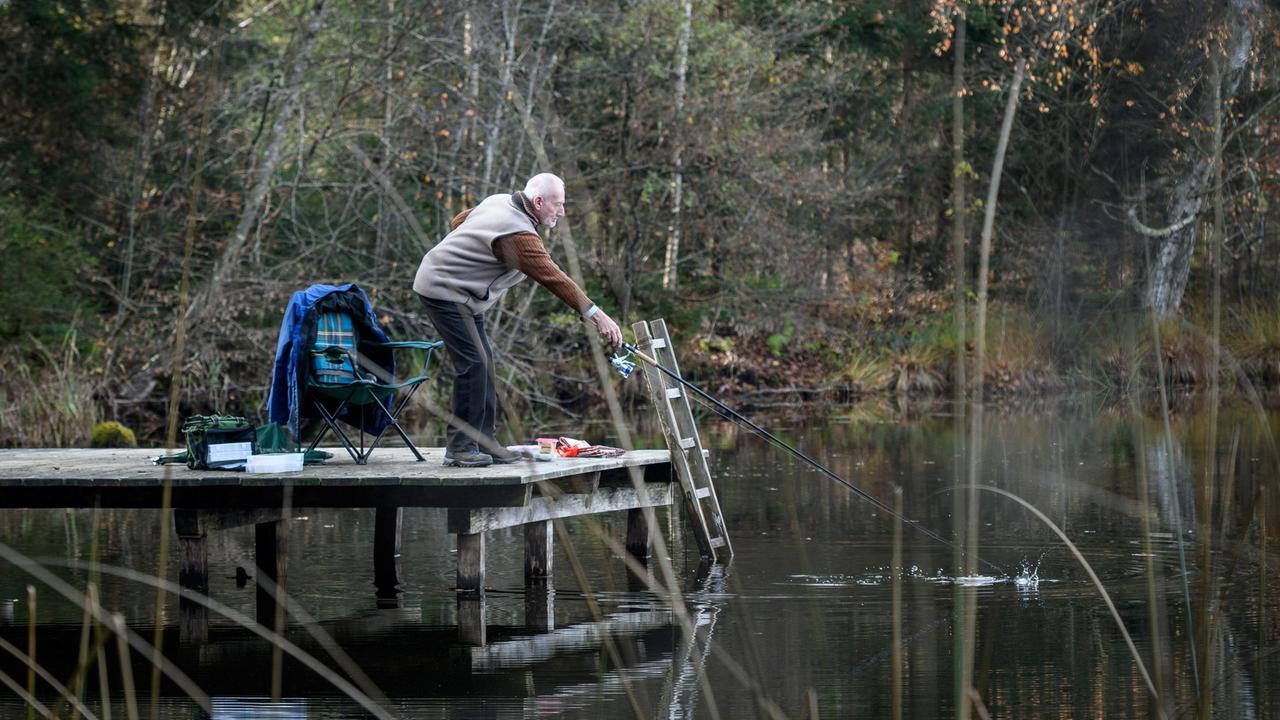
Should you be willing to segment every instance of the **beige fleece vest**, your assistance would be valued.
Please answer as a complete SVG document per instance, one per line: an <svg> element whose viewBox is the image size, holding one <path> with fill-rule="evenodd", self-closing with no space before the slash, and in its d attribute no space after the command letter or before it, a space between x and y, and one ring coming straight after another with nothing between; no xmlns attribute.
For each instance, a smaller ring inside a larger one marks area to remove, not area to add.
<svg viewBox="0 0 1280 720"><path fill-rule="evenodd" d="M511 194L496 194L488 197L472 210L464 221L425 254L416 274L413 286L414 291L427 298L460 303L475 313L483 312L497 302L507 290L525 277L524 273L509 267L498 259L492 249L493 241L502 236L525 232L538 233L533 220L517 206Z"/></svg>

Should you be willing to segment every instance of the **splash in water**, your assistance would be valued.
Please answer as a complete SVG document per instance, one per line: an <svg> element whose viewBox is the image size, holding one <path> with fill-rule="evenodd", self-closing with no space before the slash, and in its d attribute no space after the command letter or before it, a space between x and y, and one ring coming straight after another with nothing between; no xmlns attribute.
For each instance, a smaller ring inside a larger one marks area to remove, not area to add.
<svg viewBox="0 0 1280 720"><path fill-rule="evenodd" d="M1044 553L1032 564L1027 558L1020 561L1020 571L1015 575L990 575L980 574L953 576L938 568L932 575L915 564L904 570L902 577L931 583L967 587L990 587L1008 583L1013 585L1021 595L1037 594L1042 581L1039 570ZM789 577L789 583L818 587L877 586L892 582L893 573L891 568L884 567L861 575L823 575L797 574Z"/></svg>
<svg viewBox="0 0 1280 720"><path fill-rule="evenodd" d="M1013 577L1013 582L1020 593L1033 593L1038 592L1041 579L1039 573L1040 565L1044 557L1043 552L1040 557L1036 560L1034 566L1026 559L1020 560L1020 570L1017 576Z"/></svg>

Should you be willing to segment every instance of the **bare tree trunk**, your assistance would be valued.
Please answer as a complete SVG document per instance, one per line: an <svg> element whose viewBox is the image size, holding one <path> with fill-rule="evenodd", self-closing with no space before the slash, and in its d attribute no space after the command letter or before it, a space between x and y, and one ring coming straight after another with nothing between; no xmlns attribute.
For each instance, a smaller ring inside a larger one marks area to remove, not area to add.
<svg viewBox="0 0 1280 720"><path fill-rule="evenodd" d="M986 341L985 337L989 265L995 212L1005 156L1018 101L1019 91L1026 72L1026 61L1019 61L1010 88L996 150L984 212L977 282L977 308L975 326L975 359L974 398L981 401L983 393Z"/></svg>
<svg viewBox="0 0 1280 720"><path fill-rule="evenodd" d="M1162 317L1177 312L1189 277L1192 254L1197 234L1197 224L1194 220L1201 207L1200 193L1203 183L1203 169L1197 164L1176 186L1171 196L1168 217L1175 220L1163 235L1165 239L1158 247L1150 272L1146 304L1155 314ZM1152 231L1153 236L1160 237L1160 231Z"/></svg>
<svg viewBox="0 0 1280 720"><path fill-rule="evenodd" d="M900 57L900 71L902 79L901 108L896 120L897 151L902 165L900 185L895 202L896 244L902 254L901 270L909 275L916 264L914 241L916 206L919 194L911 176L912 155L909 149L915 109L914 74L915 46L910 42L903 42ZM919 21L918 14L925 4L914 0L900 0L899 10L907 22L914 24Z"/></svg>
<svg viewBox="0 0 1280 720"><path fill-rule="evenodd" d="M142 190L149 163L154 126L152 118L159 82L154 69L148 73L142 102L139 109L140 127L140 135L137 152L135 156L129 186L126 243L123 262L120 292L121 308L128 303L131 287L137 234L138 212L142 199Z"/></svg>
<svg viewBox="0 0 1280 720"><path fill-rule="evenodd" d="M678 65L675 98L675 118L673 130L673 162L674 168L672 222L666 250L662 285L664 289L674 289L677 284L677 272L681 235L681 205L682 201L683 167L684 110L688 59L688 48L691 30L692 6L691 0L683 0L684 17L678 47Z"/></svg>
<svg viewBox="0 0 1280 720"><path fill-rule="evenodd" d="M496 93L493 110L489 117L490 125L484 151L483 171L481 180L482 192L488 194L495 190L493 175L495 155L506 115L502 110L506 103L505 92L513 86L513 70L519 25L518 21L520 9L519 1L512 7L510 2L504 2L502 8L502 20L505 42L501 59L500 84L500 92Z"/></svg>
<svg viewBox="0 0 1280 720"><path fill-rule="evenodd" d="M138 212L142 199L143 186L148 170L156 121L154 107L160 84L160 57L162 50L159 38L157 38L151 56L141 104L138 111L140 136L132 168L128 192L127 230L120 289L120 310L128 303L131 287L137 234ZM166 4L161 1L159 11L157 35L161 34L164 28Z"/></svg>
<svg viewBox="0 0 1280 720"><path fill-rule="evenodd" d="M280 106L273 122L269 139L256 173L249 196L243 207L234 233L216 261L208 282L197 301L192 303L187 316L197 315L209 307L216 299L229 274L237 265L272 183L274 172L279 161L285 132L290 120L301 100L303 80L310 65L311 49L323 26L324 12L327 0L316 0L296 46L288 77L284 86Z"/></svg>
<svg viewBox="0 0 1280 720"><path fill-rule="evenodd" d="M454 161L453 165L459 196L459 207L448 207L450 213L458 212L472 205L474 169L465 159L470 152L473 139L479 89L480 61L477 51L474 4L469 2L463 12L462 43L465 84L461 94L465 109L459 118L458 130L453 139Z"/></svg>
<svg viewBox="0 0 1280 720"><path fill-rule="evenodd" d="M952 87L952 247L954 278L953 298L954 316L956 331L956 350L954 380L957 401L963 399L966 391L966 338L967 328L965 254L966 226L966 186L968 167L964 159L964 57L966 41L966 18L962 14L956 19L953 46L954 57Z"/></svg>
<svg viewBox="0 0 1280 720"><path fill-rule="evenodd" d="M1051 347L1055 353L1061 348L1065 330L1063 321L1064 307L1065 276L1067 221L1067 209L1064 207L1059 215L1057 226L1053 234L1053 246L1051 266L1049 274L1049 304L1051 315Z"/></svg>
<svg viewBox="0 0 1280 720"><path fill-rule="evenodd" d="M392 55L395 8L395 0L385 0L385 27L382 51L384 56L383 81L383 108L381 130L381 146L380 179L385 181L389 176L391 162L394 152L390 135L392 122L392 97L391 88L394 76L394 63ZM387 197L385 191L378 194L378 219L376 229L377 235L375 243L375 262L380 265L388 254L389 237L392 229Z"/></svg>
<svg viewBox="0 0 1280 720"><path fill-rule="evenodd" d="M1178 310L1188 281L1198 227L1194 221L1202 205L1202 191L1212 170L1209 164L1213 159L1194 146L1187 149L1191 160L1170 195L1166 216L1169 227L1157 231L1142 225L1130 211L1130 224L1138 231L1150 237L1162 238L1151 267L1145 300L1145 305L1158 316L1169 316ZM1253 32L1259 8L1256 0L1228 0L1223 25L1226 46L1223 50L1226 62L1220 95L1223 101L1229 101L1234 94L1248 64L1253 44ZM1218 110L1207 105L1222 102L1213 100L1214 92L1205 92L1200 117L1214 117Z"/></svg>

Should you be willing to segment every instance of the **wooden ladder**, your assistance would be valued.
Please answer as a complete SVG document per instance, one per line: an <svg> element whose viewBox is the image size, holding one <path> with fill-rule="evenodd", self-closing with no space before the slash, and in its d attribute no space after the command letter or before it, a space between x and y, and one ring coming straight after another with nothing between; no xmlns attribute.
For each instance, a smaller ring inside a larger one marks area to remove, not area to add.
<svg viewBox="0 0 1280 720"><path fill-rule="evenodd" d="M651 398L658 414L677 475L680 481L698 545L703 557L725 563L732 559L733 552L701 440L694 419L685 387L649 363L641 362ZM678 364L664 320L659 319L649 322L643 321L633 324L638 349L677 377L681 377Z"/></svg>

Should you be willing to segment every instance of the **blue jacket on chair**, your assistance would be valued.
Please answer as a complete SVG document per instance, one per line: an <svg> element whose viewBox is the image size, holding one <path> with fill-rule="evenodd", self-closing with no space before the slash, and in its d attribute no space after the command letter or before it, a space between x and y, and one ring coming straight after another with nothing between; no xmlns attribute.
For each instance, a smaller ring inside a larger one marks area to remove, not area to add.
<svg viewBox="0 0 1280 720"><path fill-rule="evenodd" d="M295 441L301 442L300 423L312 417L312 411L302 400L311 363L311 344L314 340L315 311L333 305L335 300L345 300L348 307L361 305L364 313L352 317L365 341L387 342L388 338L379 325L367 296L362 289L353 284L333 285L318 284L294 293L285 311L279 335L268 402L268 420L287 427ZM375 434L380 433L388 424L382 413L370 413L364 417L363 430ZM394 376L395 367L388 351L384 357L374 358ZM337 294L350 293L343 298Z"/></svg>

